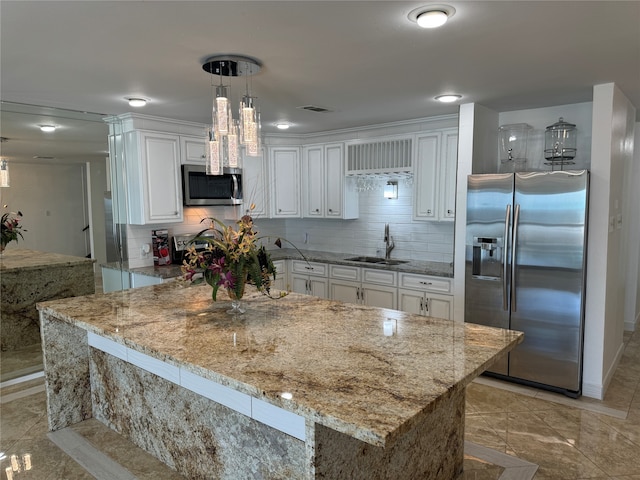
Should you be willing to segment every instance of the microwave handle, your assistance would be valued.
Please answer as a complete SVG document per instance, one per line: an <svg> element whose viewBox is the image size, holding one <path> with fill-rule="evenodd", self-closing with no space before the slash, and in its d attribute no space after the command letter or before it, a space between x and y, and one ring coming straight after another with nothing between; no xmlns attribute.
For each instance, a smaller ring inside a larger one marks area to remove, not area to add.
<svg viewBox="0 0 640 480"><path fill-rule="evenodd" d="M235 199L239 199L239 192L238 179L236 174L232 174L231 176L233 183L233 187L232 198Z"/></svg>

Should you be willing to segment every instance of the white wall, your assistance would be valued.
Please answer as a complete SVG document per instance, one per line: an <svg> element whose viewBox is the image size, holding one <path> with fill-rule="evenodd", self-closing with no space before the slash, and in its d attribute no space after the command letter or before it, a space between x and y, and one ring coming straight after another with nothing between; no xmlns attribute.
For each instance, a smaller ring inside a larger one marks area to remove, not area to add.
<svg viewBox="0 0 640 480"><path fill-rule="evenodd" d="M24 214L22 223L27 232L23 232L24 240L19 239L18 243L13 242L6 248L24 248L84 257L90 253L88 234L81 232L88 223L88 213L86 207L86 181L84 164L45 164L12 162L9 166L11 187L0 189L1 204L7 204L9 212L19 210Z"/></svg>
<svg viewBox="0 0 640 480"><path fill-rule="evenodd" d="M602 399L621 356L623 347L624 307L626 272L626 261L624 254L622 206L624 199L624 180L625 166L632 161L635 109L621 91L613 84L594 86L593 109L591 183L587 267L587 286L585 324L583 389L584 395Z"/></svg>
<svg viewBox="0 0 640 480"><path fill-rule="evenodd" d="M636 188L640 183L640 123L636 123L635 128L634 153L632 161L626 164L624 177L625 181L624 189L626 193L623 202L623 237L626 241L625 245L627 270L626 281L626 295L624 307L624 330L629 331L635 331L640 321L640 207L640 188Z"/></svg>

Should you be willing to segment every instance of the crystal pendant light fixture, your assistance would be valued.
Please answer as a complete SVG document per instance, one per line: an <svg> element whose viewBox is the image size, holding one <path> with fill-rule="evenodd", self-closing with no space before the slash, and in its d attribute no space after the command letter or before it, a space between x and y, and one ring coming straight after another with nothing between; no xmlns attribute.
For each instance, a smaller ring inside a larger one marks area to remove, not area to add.
<svg viewBox="0 0 640 480"><path fill-rule="evenodd" d="M230 88L222 84L222 77L245 76L250 76L260 71L261 65L257 60L247 57L232 55L217 55L207 59L201 68L213 75L220 75L220 84L216 87L212 110L212 124L207 129L208 146L206 150L207 156L207 174L216 175L222 175L224 168L240 168L240 145L244 145L248 156L258 156L260 148L260 115L255 106L255 98L250 95L247 81L247 90L240 103L239 120L233 119L231 107Z"/></svg>

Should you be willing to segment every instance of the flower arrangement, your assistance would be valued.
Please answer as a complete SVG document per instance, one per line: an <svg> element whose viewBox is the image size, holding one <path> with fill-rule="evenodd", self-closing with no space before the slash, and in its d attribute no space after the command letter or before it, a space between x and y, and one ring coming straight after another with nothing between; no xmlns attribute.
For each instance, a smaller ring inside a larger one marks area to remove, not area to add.
<svg viewBox="0 0 640 480"><path fill-rule="evenodd" d="M184 279L194 284L205 282L212 287L212 300L216 300L218 289L222 286L233 300L242 298L246 283L254 285L260 292L272 298L270 287L272 279L276 279L276 271L270 256L264 245L259 245L260 238L254 227L251 215L246 215L236 222L237 228L229 226L214 218L205 218L200 222L209 221L212 225L195 236L187 250L182 268ZM197 252L193 242L208 244L204 251ZM275 244L281 247L281 239L277 238ZM286 296L287 292L280 292L278 297Z"/></svg>
<svg viewBox="0 0 640 480"><path fill-rule="evenodd" d="M1 230L0 247L2 251L10 241L18 241L18 237L24 239L22 232L27 230L22 227L19 223L22 217L22 213L20 211L16 212L7 212L2 214L1 221ZM5 210L8 205L4 205Z"/></svg>

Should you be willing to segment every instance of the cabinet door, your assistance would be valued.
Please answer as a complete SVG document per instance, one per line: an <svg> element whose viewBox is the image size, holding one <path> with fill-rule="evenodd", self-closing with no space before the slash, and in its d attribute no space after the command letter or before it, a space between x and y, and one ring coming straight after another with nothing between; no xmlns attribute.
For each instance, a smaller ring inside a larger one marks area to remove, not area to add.
<svg viewBox="0 0 640 480"><path fill-rule="evenodd" d="M357 304L360 303L360 282L356 282L341 280L332 280L329 281L329 297L333 300L349 303Z"/></svg>
<svg viewBox="0 0 640 480"><path fill-rule="evenodd" d="M414 193L414 220L436 220L437 216L438 174L438 160L440 133L435 133L431 134L423 135L417 137L416 142Z"/></svg>
<svg viewBox="0 0 640 480"><path fill-rule="evenodd" d="M181 158L181 164L191 164L204 165L206 164L205 141L204 129L202 138L181 136L180 138Z"/></svg>
<svg viewBox="0 0 640 480"><path fill-rule="evenodd" d="M456 130L443 132L441 144L440 161L440 197L438 218L443 221L453 221L455 217L456 187L457 159L458 135Z"/></svg>
<svg viewBox="0 0 640 480"><path fill-rule="evenodd" d="M386 286L370 284L363 284L361 291L361 299L363 304L365 305L382 308L397 309L397 293L396 288Z"/></svg>
<svg viewBox="0 0 640 480"><path fill-rule="evenodd" d="M131 273L130 277L131 283L131 288L135 288L159 284L163 283L162 278L153 276L136 273Z"/></svg>
<svg viewBox="0 0 640 480"><path fill-rule="evenodd" d="M435 294L431 293L425 293L425 303L424 305L425 309L424 314L427 316L446 319L452 319L453 296Z"/></svg>
<svg viewBox="0 0 640 480"><path fill-rule="evenodd" d="M398 289L398 309L402 311L414 314L423 314L424 297L424 293L420 291L411 290L405 289Z"/></svg>
<svg viewBox="0 0 640 480"><path fill-rule="evenodd" d="M296 293L305 294L309 294L308 286L309 276L297 275L293 274L291 277L291 290Z"/></svg>
<svg viewBox="0 0 640 480"><path fill-rule="evenodd" d="M255 207L251 214L254 218L268 218L269 214L267 188L267 175L266 162L263 155L256 157L246 156L243 148L243 158L242 162L243 174L242 178L243 198L243 209L244 213L248 214L252 203Z"/></svg>
<svg viewBox="0 0 640 480"><path fill-rule="evenodd" d="M322 145L315 145L304 148L304 162L302 176L304 204L304 217L323 217L325 212L324 203L324 188L326 181L326 177L324 169L324 149Z"/></svg>
<svg viewBox="0 0 640 480"><path fill-rule="evenodd" d="M131 224L147 224L177 222L183 222L182 192L180 175L179 136L156 133L141 133L139 138L140 144L140 158L129 158L130 163L139 161L142 172L143 185L142 192L142 210L135 211L135 201L130 202L131 207ZM140 195L139 185L129 185L130 199Z"/></svg>
<svg viewBox="0 0 640 480"><path fill-rule="evenodd" d="M328 298L328 280L325 278L309 277L309 293L314 296L322 298Z"/></svg>
<svg viewBox="0 0 640 480"><path fill-rule="evenodd" d="M325 184L325 216L328 218L343 218L343 211L345 187L344 154L344 148L342 144L325 145L325 171L323 176Z"/></svg>
<svg viewBox="0 0 640 480"><path fill-rule="evenodd" d="M272 215L275 218L300 217L301 212L300 205L300 172L299 149L296 147L272 147L270 153L270 171Z"/></svg>

